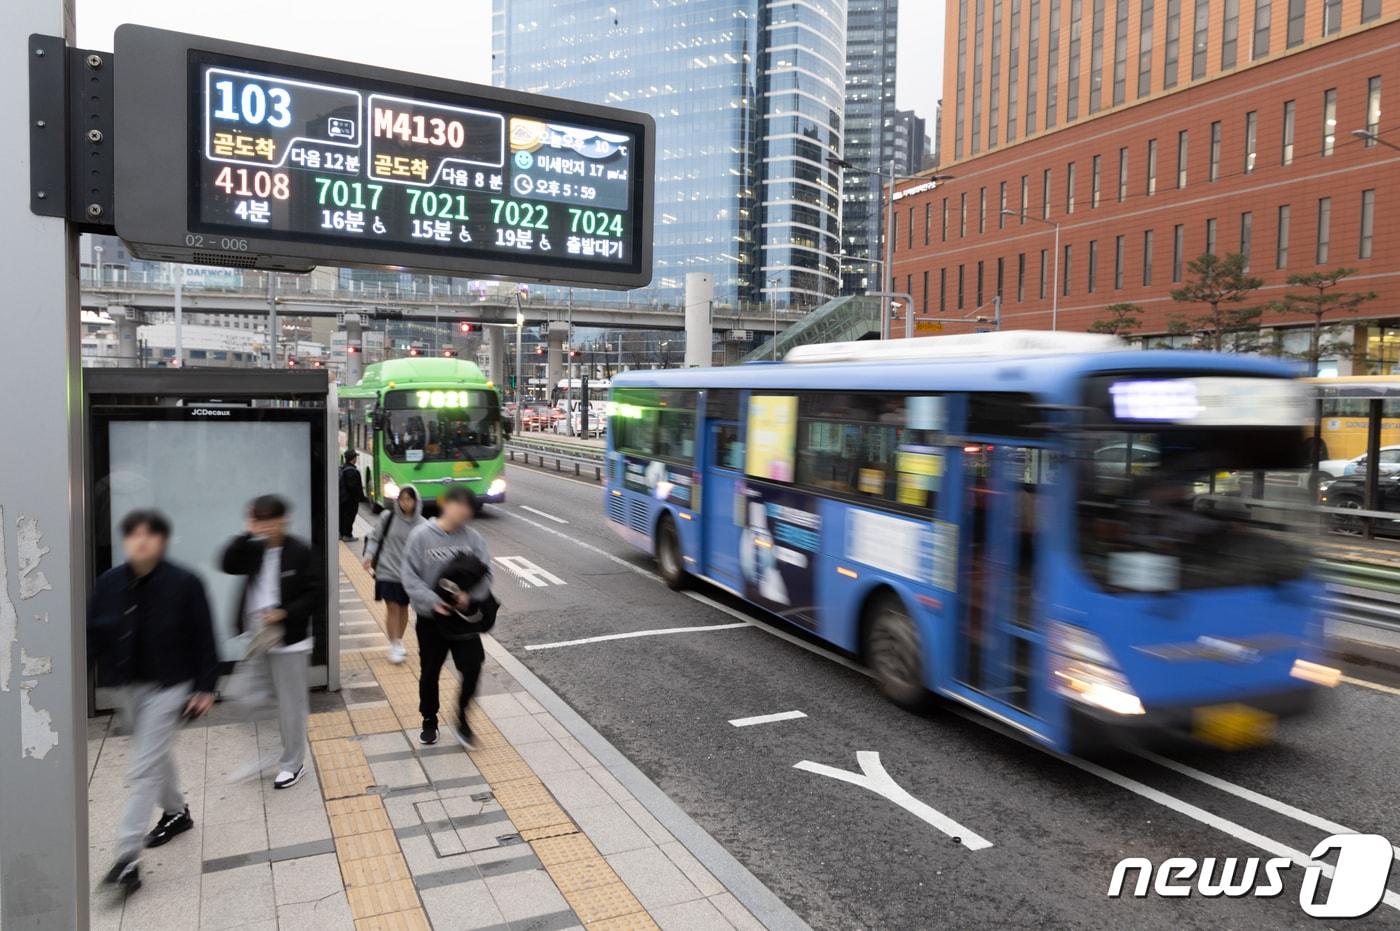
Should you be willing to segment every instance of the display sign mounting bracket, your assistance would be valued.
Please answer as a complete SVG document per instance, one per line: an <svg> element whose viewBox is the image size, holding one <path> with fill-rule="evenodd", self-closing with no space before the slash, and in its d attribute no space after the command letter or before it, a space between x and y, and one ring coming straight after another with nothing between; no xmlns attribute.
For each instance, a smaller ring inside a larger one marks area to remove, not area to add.
<svg viewBox="0 0 1400 931"><path fill-rule="evenodd" d="M114 58L113 53L69 47L61 37L36 34L29 36L29 108L31 212L37 215L66 218L83 232L114 233Z"/></svg>

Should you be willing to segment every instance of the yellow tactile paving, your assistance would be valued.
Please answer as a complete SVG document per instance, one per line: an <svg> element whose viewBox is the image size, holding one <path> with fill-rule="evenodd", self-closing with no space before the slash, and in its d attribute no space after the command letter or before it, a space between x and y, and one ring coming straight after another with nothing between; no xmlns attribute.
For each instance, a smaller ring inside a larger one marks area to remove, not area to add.
<svg viewBox="0 0 1400 931"><path fill-rule="evenodd" d="M402 854L394 853L353 860L340 864L345 887L368 886L412 878L405 859Z"/></svg>
<svg viewBox="0 0 1400 931"><path fill-rule="evenodd" d="M578 833L578 828L573 822L569 821L563 823L519 830L521 838L528 842Z"/></svg>
<svg viewBox="0 0 1400 931"><path fill-rule="evenodd" d="M367 918L385 914L408 911L419 906L417 892L413 882L407 878L366 886L358 886L347 888L347 894L352 914L356 918Z"/></svg>
<svg viewBox="0 0 1400 931"><path fill-rule="evenodd" d="M401 853L396 836L393 830L354 835L334 838L338 858L342 865L351 861Z"/></svg>
<svg viewBox="0 0 1400 931"><path fill-rule="evenodd" d="M311 748L319 769L333 769L365 762L364 753L359 743L344 737L316 741Z"/></svg>
<svg viewBox="0 0 1400 931"><path fill-rule="evenodd" d="M511 820L519 831L535 828L542 828L547 826L572 825L571 819L557 803L551 801L545 804L516 808L508 811Z"/></svg>
<svg viewBox="0 0 1400 931"><path fill-rule="evenodd" d="M333 836L337 837L373 833L378 831L393 830L393 826L381 804L379 808L368 808L364 810L330 814L330 824Z"/></svg>
<svg viewBox="0 0 1400 931"><path fill-rule="evenodd" d="M355 921L355 931L432 931L431 926L422 908L361 919Z"/></svg>
<svg viewBox="0 0 1400 931"><path fill-rule="evenodd" d="M555 802L554 798L547 788L536 778L529 778L493 785L493 793L498 803L509 811L524 807Z"/></svg>
<svg viewBox="0 0 1400 931"><path fill-rule="evenodd" d="M587 836L580 833L533 842L532 846L538 859L552 873L554 867L568 863L600 857L599 853Z"/></svg>
<svg viewBox="0 0 1400 931"><path fill-rule="evenodd" d="M373 795L362 796L335 800L328 802L326 807L328 815L332 817L342 814L379 810L383 810L383 803L380 797Z"/></svg>
<svg viewBox="0 0 1400 931"><path fill-rule="evenodd" d="M367 764L359 764L353 766L320 772L323 796L327 800L361 795L376 785L372 772Z"/></svg>
<svg viewBox="0 0 1400 931"><path fill-rule="evenodd" d="M382 706L373 708L355 709L350 712L351 721L357 734L364 734L387 733L397 731L401 729L399 720L391 706Z"/></svg>
<svg viewBox="0 0 1400 931"><path fill-rule="evenodd" d="M567 893L610 884L618 881L618 876L607 862L600 855L590 859L580 860L558 865L555 870L549 871L561 892Z"/></svg>
<svg viewBox="0 0 1400 931"><path fill-rule="evenodd" d="M655 931L660 927L643 911L592 922L586 925L588 931Z"/></svg>
<svg viewBox="0 0 1400 931"><path fill-rule="evenodd" d="M618 880L608 884L586 888L564 893L565 898L578 916L579 920L587 924L601 920L643 911L640 904L623 882Z"/></svg>

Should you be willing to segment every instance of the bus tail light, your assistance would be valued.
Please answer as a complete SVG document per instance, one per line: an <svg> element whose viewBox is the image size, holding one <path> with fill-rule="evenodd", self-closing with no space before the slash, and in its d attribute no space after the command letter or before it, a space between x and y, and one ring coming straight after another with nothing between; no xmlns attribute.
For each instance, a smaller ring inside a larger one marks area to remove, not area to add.
<svg viewBox="0 0 1400 931"><path fill-rule="evenodd" d="M1145 710L1108 650L1097 636L1081 628L1057 622L1051 624L1050 639L1052 686L1059 694L1116 714L1128 716L1145 714Z"/></svg>

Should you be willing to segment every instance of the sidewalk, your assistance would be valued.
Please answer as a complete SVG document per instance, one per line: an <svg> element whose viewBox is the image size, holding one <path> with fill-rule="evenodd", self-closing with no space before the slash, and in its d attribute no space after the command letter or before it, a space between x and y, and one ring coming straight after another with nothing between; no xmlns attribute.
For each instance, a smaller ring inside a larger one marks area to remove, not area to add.
<svg viewBox="0 0 1400 931"><path fill-rule="evenodd" d="M97 883L111 861L116 821L126 797L124 778L127 738L113 733L110 717L90 721L90 861L93 929L332 929L411 931L418 929L751 929L764 927L733 893L738 892L776 928L805 926L516 660L491 640L478 696L469 713L479 748L466 753L444 729L438 746L418 744L416 641L408 631L409 662L396 667L385 659L382 609L371 600L372 580L344 546L339 584L342 692L314 693L307 778L291 790L274 791L269 777L230 784L230 774L278 740L275 723L232 723L224 705L179 735L178 765L197 828L142 857L144 887L125 901ZM457 683L449 662L442 678L443 708L453 707Z"/></svg>

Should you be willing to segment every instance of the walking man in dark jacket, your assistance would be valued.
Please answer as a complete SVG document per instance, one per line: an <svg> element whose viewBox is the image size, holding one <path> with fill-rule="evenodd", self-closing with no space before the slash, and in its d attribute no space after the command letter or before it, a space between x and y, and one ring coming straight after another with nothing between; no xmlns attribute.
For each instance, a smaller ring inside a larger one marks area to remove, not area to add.
<svg viewBox="0 0 1400 931"><path fill-rule="evenodd" d="M103 573L96 581L88 612L89 647L102 684L119 687L122 712L130 733L128 776L131 792L119 826L116 861L104 879L130 892L140 887L139 856L142 847L158 847L194 825L179 785L172 748L182 719L199 717L212 706L219 662L209 607L202 583L195 574L164 559L172 528L166 518L156 511L139 510L126 515L120 526L126 562ZM155 828L147 833L151 810L157 804L163 812Z"/></svg>
<svg viewBox="0 0 1400 931"><path fill-rule="evenodd" d="M296 784L303 777L309 709L308 671L311 649L310 622L321 594L320 573L307 543L287 533L287 504L281 497L263 494L250 504L247 531L226 546L221 563L224 572L245 577L238 612L240 631L254 632L253 647L229 684L229 692L245 715L254 716L275 698L282 746L275 788L286 789ZM253 765L257 772L264 768L260 760Z"/></svg>
<svg viewBox="0 0 1400 931"><path fill-rule="evenodd" d="M351 448L345 452L342 466L339 475L339 532L341 540L347 542L353 541L354 522L360 505L365 499L363 480L357 466L357 452Z"/></svg>

